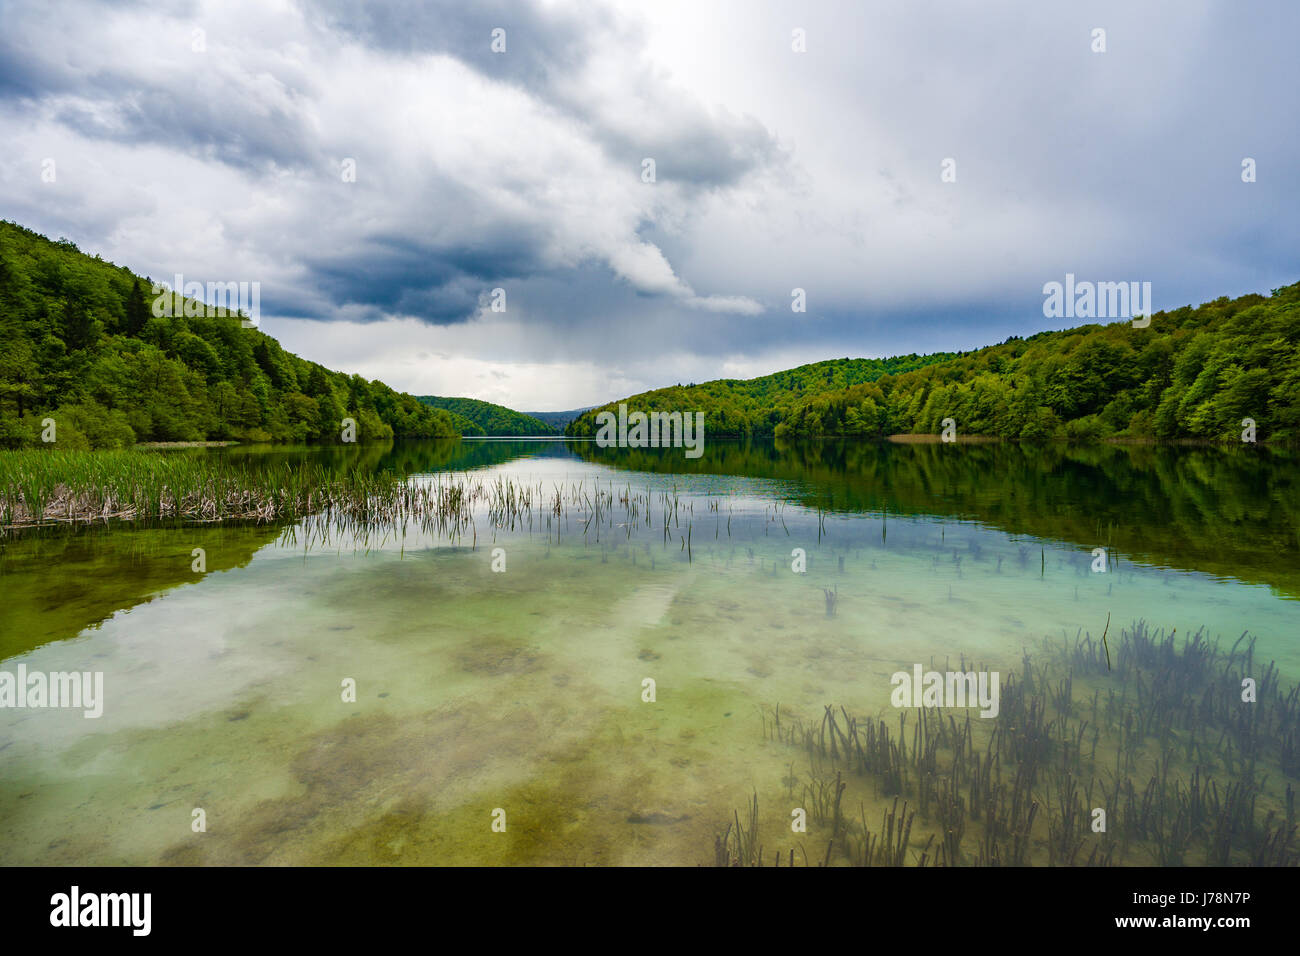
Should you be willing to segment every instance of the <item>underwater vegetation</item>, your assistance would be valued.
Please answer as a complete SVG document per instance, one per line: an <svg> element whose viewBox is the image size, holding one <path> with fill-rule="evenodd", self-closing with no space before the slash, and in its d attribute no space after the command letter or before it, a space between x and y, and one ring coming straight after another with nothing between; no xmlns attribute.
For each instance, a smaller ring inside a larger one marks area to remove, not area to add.
<svg viewBox="0 0 1300 956"><path fill-rule="evenodd" d="M804 808L811 826L806 838L825 840L825 850L811 857L802 846L768 854L759 838L757 793L743 822L739 812L714 839L715 862L721 866L793 865L920 866L1300 865L1294 781L1300 772L1300 684L1284 690L1274 663L1255 659L1255 639L1244 633L1227 652L1199 632L1183 640L1138 620L1107 647L1089 635L1045 641L1042 663L1025 654L1019 674L1006 675L999 717L985 722L927 707L902 709L897 720L861 719L828 704L818 721L764 707L762 721L765 739L804 751L810 773L786 777L790 806ZM1255 701L1242 699L1245 678L1255 681ZM857 813L844 799L852 780Z"/></svg>

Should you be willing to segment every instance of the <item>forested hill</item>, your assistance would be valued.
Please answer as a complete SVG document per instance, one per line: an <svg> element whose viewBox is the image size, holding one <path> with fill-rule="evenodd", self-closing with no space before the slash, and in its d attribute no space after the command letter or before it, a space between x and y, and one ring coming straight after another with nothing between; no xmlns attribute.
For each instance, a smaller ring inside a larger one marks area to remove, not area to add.
<svg viewBox="0 0 1300 956"><path fill-rule="evenodd" d="M790 438L847 436L878 437L901 433L941 433L944 419L953 418L958 435L1029 439L1070 438L1077 439L1136 438L1241 441L1244 418L1255 421L1257 441L1300 442L1300 283L1263 295L1249 295L1153 314L1147 327L1135 329L1129 321L1042 333L969 352L822 362L751 380L727 380L655 390L624 399L630 411L705 412L706 434L716 437L749 434ZM568 435L594 436L596 412L617 410L617 401L586 413L569 426Z"/></svg>
<svg viewBox="0 0 1300 956"><path fill-rule="evenodd" d="M500 405L475 399L433 396L419 396L419 401L436 408L441 408L470 422L474 430L462 429L463 434L495 436L551 436L559 433L548 424L525 414Z"/></svg>
<svg viewBox="0 0 1300 956"><path fill-rule="evenodd" d="M450 416L380 382L328 370L282 349L276 340L254 328L244 328L239 317L175 296L174 317L155 317L151 281L77 249L71 242L50 240L13 223L0 221L0 448L41 444L42 419L54 418L58 448L119 447L142 441L339 441L344 417L355 419L357 441L399 437L452 437L459 433Z"/></svg>
<svg viewBox="0 0 1300 956"><path fill-rule="evenodd" d="M938 353L928 356L909 355L885 359L837 359L810 364L749 380L726 379L684 386L679 385L646 392L622 400L630 411L705 412L706 433L711 436L770 435L796 405L812 396L839 391L854 385L874 381L884 375L903 372L952 358L958 353ZM567 427L566 434L576 437L592 437L596 432L595 416L602 411L616 411L620 402L616 401L584 412Z"/></svg>
<svg viewBox="0 0 1300 956"><path fill-rule="evenodd" d="M885 376L872 383L808 397L789 412L774 431L779 437L880 436L896 433L940 433L945 418L952 418L959 434L1025 439L1064 438L1095 440L1110 438L1184 439L1240 442L1245 418L1254 420L1256 440L1292 443L1300 440L1300 285L1275 289L1270 297L1254 294L1153 314L1146 328L1134 328L1129 321L1041 333L1025 339L1017 338L900 375Z"/></svg>

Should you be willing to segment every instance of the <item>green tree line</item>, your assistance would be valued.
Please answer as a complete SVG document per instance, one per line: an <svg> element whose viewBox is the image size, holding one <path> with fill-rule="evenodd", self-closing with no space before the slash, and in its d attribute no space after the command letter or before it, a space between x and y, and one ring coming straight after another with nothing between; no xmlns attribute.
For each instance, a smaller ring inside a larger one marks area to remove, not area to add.
<svg viewBox="0 0 1300 956"><path fill-rule="evenodd" d="M1153 314L1148 327L1136 328L1128 321L1021 337L910 371L806 398L789 411L773 433L782 438L845 436L879 437L899 433L939 433L945 418L953 419L960 434L1029 440L1064 438L1081 440L1134 439L1241 441L1244 419L1254 421L1257 440L1293 443L1300 439L1300 285L1274 290L1271 296L1249 295Z"/></svg>
<svg viewBox="0 0 1300 956"><path fill-rule="evenodd" d="M789 439L836 437L880 438L892 434L939 434L945 418L953 418L960 434L1027 440L1132 438L1240 441L1245 418L1255 421L1258 441L1300 442L1300 282L1266 296L1254 294L1154 314L1147 328L1135 328L1130 321L1041 333L968 352L820 362L751 380L724 380L653 390L623 399L630 411L704 411L707 434L714 437L773 436ZM572 437L594 437L598 411L617 411L617 400L583 414L566 429Z"/></svg>
<svg viewBox="0 0 1300 956"><path fill-rule="evenodd" d="M629 411L705 412L706 434L716 437L736 437L769 435L800 404L814 396L838 392L855 385L874 381L885 375L901 373L953 358L958 353L937 353L929 356L909 355L883 359L837 359L810 364L749 380L718 380L701 384L679 385L645 392L619 401L626 403ZM585 412L567 426L566 434L573 437L592 437L597 433L596 416L603 411L617 412L619 400Z"/></svg>
<svg viewBox="0 0 1300 956"><path fill-rule="evenodd" d="M60 448L123 447L137 442L228 440L247 442L340 441L343 418L353 418L358 442L403 437L453 437L460 433L450 415L379 382L330 370L284 350L275 339L254 328L243 328L239 316L204 307L201 315L189 316L183 308L162 319L153 314L152 281L79 250L68 240L52 241L13 223L0 220L0 448L41 445L42 420L53 418Z"/></svg>

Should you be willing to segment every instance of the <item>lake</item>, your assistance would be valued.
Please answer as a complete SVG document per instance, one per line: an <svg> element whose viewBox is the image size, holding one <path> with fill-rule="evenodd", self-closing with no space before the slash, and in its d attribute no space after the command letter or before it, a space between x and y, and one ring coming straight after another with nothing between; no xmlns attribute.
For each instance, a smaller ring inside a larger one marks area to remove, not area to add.
<svg viewBox="0 0 1300 956"><path fill-rule="evenodd" d="M79 709L0 708L0 864L423 864L658 865L882 862L880 843L906 863L1293 863L1283 821L1294 821L1300 657L1300 463L1294 453L1260 448L958 444L706 442L703 457L564 441L466 440L341 448L244 447L158 452L234 456L256 468L317 459L432 481L532 491L528 506L493 515L482 505L456 534L414 522L360 526L315 518L280 524L105 526L32 530L0 538L0 672L103 672L103 715L88 720ZM896 707L894 674L1000 674L1001 713L982 718L978 707Z"/></svg>

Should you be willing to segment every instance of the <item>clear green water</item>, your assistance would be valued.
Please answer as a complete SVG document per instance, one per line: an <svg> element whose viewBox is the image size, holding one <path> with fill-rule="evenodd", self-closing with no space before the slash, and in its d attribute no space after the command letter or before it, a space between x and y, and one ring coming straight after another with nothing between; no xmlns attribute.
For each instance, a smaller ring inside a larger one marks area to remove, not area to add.
<svg viewBox="0 0 1300 956"><path fill-rule="evenodd" d="M791 835L790 810L810 769L806 753L763 737L762 706L819 719L825 703L892 720L889 675L898 670L977 661L1010 673L1047 638L1120 629L1138 618L1185 635L1201 628L1228 645L1247 630L1290 685L1300 679L1300 514L1293 457L1252 450L982 446L772 445L713 442L702 459L541 442L471 442L360 450L367 467L394 467L417 481L436 470L649 497L650 511L631 518L620 505L591 525L580 506L522 528L494 528L480 515L470 535L446 541L409 528L303 546L307 529L263 526L117 528L23 534L0 543L0 670L103 671L107 703L98 721L65 710L0 710L0 864L712 864L715 837L756 792L766 845L822 855L825 834ZM874 821L884 800L865 782L848 794ZM220 451L266 462L342 451ZM1109 548L1109 571L1092 572L1094 547ZM676 519L663 529L663 494L677 497ZM792 548L806 549L808 573L792 573ZM195 547L207 550L207 574L190 571ZM207 832L191 832L192 809L206 811ZM506 810L506 832L492 832L494 808ZM506 572L493 573L493 547L505 550ZM344 679L356 680L356 702L340 699ZM644 679L656 681L656 702L642 701ZM827 613L825 590L838 594L833 616Z"/></svg>

